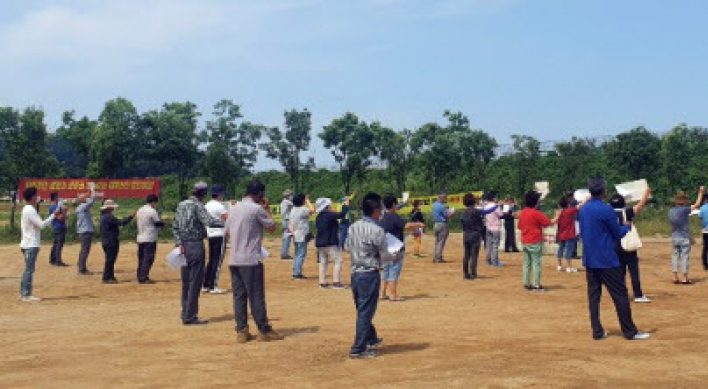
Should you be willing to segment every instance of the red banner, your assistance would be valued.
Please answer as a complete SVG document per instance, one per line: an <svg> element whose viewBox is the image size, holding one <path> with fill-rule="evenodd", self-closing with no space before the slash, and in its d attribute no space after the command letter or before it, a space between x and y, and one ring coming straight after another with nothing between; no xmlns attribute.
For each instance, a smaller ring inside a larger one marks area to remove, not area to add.
<svg viewBox="0 0 708 389"><path fill-rule="evenodd" d="M106 198L111 198L115 199L124 198L144 198L151 194L159 195L160 191L160 180L154 178L142 179L53 179L24 178L20 180L19 187L18 199L22 197L22 192L28 187L33 187L37 188L39 196L44 199L49 199L51 193L56 192L63 199L73 199L77 198L79 194L91 192L91 188L94 188L96 195Z"/></svg>

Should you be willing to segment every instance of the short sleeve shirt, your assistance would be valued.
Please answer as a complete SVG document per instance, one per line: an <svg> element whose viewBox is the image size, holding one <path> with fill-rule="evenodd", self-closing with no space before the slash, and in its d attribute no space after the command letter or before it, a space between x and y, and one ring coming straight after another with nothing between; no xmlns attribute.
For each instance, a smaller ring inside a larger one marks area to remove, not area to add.
<svg viewBox="0 0 708 389"><path fill-rule="evenodd" d="M704 230L704 232L708 232L708 204L704 205L700 208L700 216Z"/></svg>
<svg viewBox="0 0 708 389"><path fill-rule="evenodd" d="M306 236L310 231L310 212L308 208L304 207L296 207L291 210L290 216L290 222L293 226L293 237L295 242L304 242Z"/></svg>
<svg viewBox="0 0 708 389"><path fill-rule="evenodd" d="M403 218L399 215L395 213L386 213L383 217L379 224L383 228L386 233L389 233L398 239L402 242L404 242L404 233L406 224Z"/></svg>

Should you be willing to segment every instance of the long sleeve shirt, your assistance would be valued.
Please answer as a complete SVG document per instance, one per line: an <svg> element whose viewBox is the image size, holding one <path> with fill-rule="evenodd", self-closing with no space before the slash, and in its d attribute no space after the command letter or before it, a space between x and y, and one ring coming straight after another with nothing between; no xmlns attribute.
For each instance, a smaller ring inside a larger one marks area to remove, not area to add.
<svg viewBox="0 0 708 389"><path fill-rule="evenodd" d="M137 211L136 220L138 232L137 237L137 243L148 243L157 242L159 233L158 228L164 226L164 222L160 218L159 214L153 207L148 204L146 204Z"/></svg>
<svg viewBox="0 0 708 389"><path fill-rule="evenodd" d="M77 234L88 233L94 233L94 225L91 212L92 207L94 203L94 198L88 198L85 203L80 204L76 209L77 221Z"/></svg>
<svg viewBox="0 0 708 389"><path fill-rule="evenodd" d="M433 219L435 223L448 223L448 212L443 203L439 201L437 201L433 204L432 209Z"/></svg>
<svg viewBox="0 0 708 389"><path fill-rule="evenodd" d="M196 197L193 196L188 199L180 203L177 208L173 225L173 230L176 247L180 245L184 242L196 242L201 241L207 237L206 227L224 227L224 222L210 215L203 205Z"/></svg>
<svg viewBox="0 0 708 389"><path fill-rule="evenodd" d="M117 218L112 214L106 213L101 215L100 222L100 233L103 246L117 246L119 243L120 226L121 227L129 223L133 220L132 216L122 219Z"/></svg>
<svg viewBox="0 0 708 389"><path fill-rule="evenodd" d="M341 212L328 211L322 212L317 215L315 223L316 231L315 246L320 247L339 246L339 220L344 218L349 208L344 204Z"/></svg>
<svg viewBox="0 0 708 389"><path fill-rule="evenodd" d="M383 228L377 224L374 220L368 217L364 217L350 226L345 246L351 254L352 273L357 273L377 271L382 267L382 261L391 261L395 258L388 251L386 234Z"/></svg>
<svg viewBox="0 0 708 389"><path fill-rule="evenodd" d="M613 209L599 199L593 197L579 212L579 216L580 228L582 232L581 237L583 245L583 265L588 268L612 268L620 266L619 259L615 250L615 242L620 240L629 232L628 226L620 225Z"/></svg>
<svg viewBox="0 0 708 389"><path fill-rule="evenodd" d="M20 248L24 249L35 248L40 248L41 233L41 229L51 224L55 217L53 214L43 221L34 206L28 204L23 207L21 218L21 231L22 235L21 237Z"/></svg>
<svg viewBox="0 0 708 389"><path fill-rule="evenodd" d="M488 231L499 232L501 228L501 217L503 216L503 212L497 204L490 203L485 206L483 213L485 216L485 223Z"/></svg>

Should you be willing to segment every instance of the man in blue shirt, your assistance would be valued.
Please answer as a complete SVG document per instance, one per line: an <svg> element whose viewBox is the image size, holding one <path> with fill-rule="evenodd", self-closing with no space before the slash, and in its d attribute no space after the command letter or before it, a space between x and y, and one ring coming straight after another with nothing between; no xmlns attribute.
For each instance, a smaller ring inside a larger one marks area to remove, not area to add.
<svg viewBox="0 0 708 389"><path fill-rule="evenodd" d="M447 196L446 192L440 191L438 196L438 200L432 205L432 212L434 223L434 232L436 240L433 261L435 263L443 263L443 253L446 242L449 235L448 219L452 216L445 207L444 203L446 202Z"/></svg>
<svg viewBox="0 0 708 389"><path fill-rule="evenodd" d="M703 227L702 235L703 239L702 264L703 263L704 271L708 271L708 193L703 198L703 204L700 209L700 213L699 215L701 219Z"/></svg>
<svg viewBox="0 0 708 389"><path fill-rule="evenodd" d="M581 237L583 242L583 264L586 269L590 317L594 340L606 339L607 335L600 321L600 303L603 284L612 297L619 319L624 337L629 340L644 340L650 338L649 334L638 331L633 321L628 292L625 281L625 274L615 250L615 243L629 232L629 227L619 224L613 209L603 201L606 191L604 178L591 179L589 187L592 197L579 212L580 229L582 233Z"/></svg>
<svg viewBox="0 0 708 389"><path fill-rule="evenodd" d="M59 211L52 223L53 231L53 243L50 255L50 264L53 266L64 267L69 266L62 260L62 252L66 236L66 220L67 211L59 201L58 193L54 192L50 194L51 204L49 208L49 214L51 215Z"/></svg>

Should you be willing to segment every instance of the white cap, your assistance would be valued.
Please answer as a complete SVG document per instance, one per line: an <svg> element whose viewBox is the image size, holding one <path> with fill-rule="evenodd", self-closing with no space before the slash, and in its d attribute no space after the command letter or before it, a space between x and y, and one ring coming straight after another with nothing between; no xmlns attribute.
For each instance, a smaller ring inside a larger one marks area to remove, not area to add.
<svg viewBox="0 0 708 389"><path fill-rule="evenodd" d="M327 198L318 198L316 201L316 209L317 213L321 212L332 204L332 203L331 199Z"/></svg>

